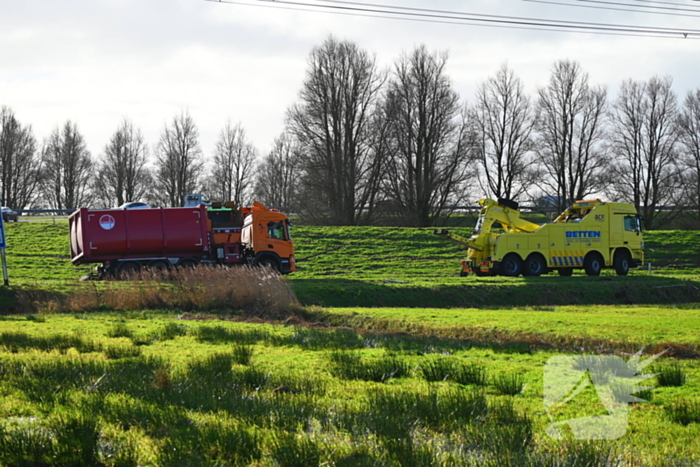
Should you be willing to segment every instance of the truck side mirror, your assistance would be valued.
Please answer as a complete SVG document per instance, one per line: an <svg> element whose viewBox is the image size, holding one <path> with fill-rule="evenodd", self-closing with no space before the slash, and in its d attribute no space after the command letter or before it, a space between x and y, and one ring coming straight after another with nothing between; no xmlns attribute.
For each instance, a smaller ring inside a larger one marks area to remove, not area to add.
<svg viewBox="0 0 700 467"><path fill-rule="evenodd" d="M642 230L642 223L644 219L644 218L642 215L638 214L636 215L637 221L637 227L636 232L639 236Z"/></svg>

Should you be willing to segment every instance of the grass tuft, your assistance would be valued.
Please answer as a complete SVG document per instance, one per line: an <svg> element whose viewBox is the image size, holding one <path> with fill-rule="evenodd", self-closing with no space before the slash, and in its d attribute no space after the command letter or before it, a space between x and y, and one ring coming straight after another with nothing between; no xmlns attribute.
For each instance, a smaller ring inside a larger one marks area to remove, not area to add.
<svg viewBox="0 0 700 467"><path fill-rule="evenodd" d="M455 373L452 379L457 383L465 385L469 385L486 386L488 380L486 368L480 365L474 363L472 364L461 364L457 366Z"/></svg>
<svg viewBox="0 0 700 467"><path fill-rule="evenodd" d="M359 349L363 347L364 341L356 331L347 329L321 330L313 328L297 328L291 336L285 339L286 343L292 345L297 345L305 349L315 350L332 349Z"/></svg>
<svg viewBox="0 0 700 467"><path fill-rule="evenodd" d="M506 373L494 377L492 383L497 392L503 395L515 395L519 394L524 390L525 384L524 378L521 374L512 372L514 373Z"/></svg>
<svg viewBox="0 0 700 467"><path fill-rule="evenodd" d="M683 399L676 401L665 407L666 413L673 422L688 426L691 423L700 423L700 401L696 400L690 400Z"/></svg>
<svg viewBox="0 0 700 467"><path fill-rule="evenodd" d="M472 385L485 386L487 382L486 368L477 364L466 364L453 358L438 358L420 364L420 372L425 380L429 382L447 381L448 380L464 385Z"/></svg>
<svg viewBox="0 0 700 467"><path fill-rule="evenodd" d="M132 338L134 334L132 330L128 327L126 323L116 323L107 333L107 337L118 338L122 337L127 338Z"/></svg>
<svg viewBox="0 0 700 467"><path fill-rule="evenodd" d="M252 346L237 344L233 346L232 353L232 359L233 363L241 365L246 365L250 364L254 351Z"/></svg>
<svg viewBox="0 0 700 467"><path fill-rule="evenodd" d="M571 441L532 453L529 457L529 466L536 467L619 467L626 465L621 459L614 446L607 445L588 441Z"/></svg>
<svg viewBox="0 0 700 467"><path fill-rule="evenodd" d="M331 373L335 376L344 379L355 379L368 381L383 382L393 378L401 378L409 375L410 371L410 367L408 363L405 359L393 356L385 356L377 359L363 360L359 354L349 351L338 351L331 353L330 358L332 364Z"/></svg>
<svg viewBox="0 0 700 467"><path fill-rule="evenodd" d="M82 413L72 414L60 414L48 422L55 437L55 465L96 465L98 461L98 442L100 435L100 431L97 420L93 415Z"/></svg>
<svg viewBox="0 0 700 467"><path fill-rule="evenodd" d="M318 466L321 461L321 449L318 443L307 437L300 437L292 433L288 434L281 434L274 438L270 444L270 450L272 459L281 467L311 467Z"/></svg>
<svg viewBox="0 0 700 467"><path fill-rule="evenodd" d="M71 348L75 349L81 353L86 353L100 350L100 345L77 334L69 335L58 334L38 337L32 336L23 332L12 332L4 332L0 334L0 346L14 353L21 351L34 349L46 352L56 350L62 353Z"/></svg>
<svg viewBox="0 0 700 467"><path fill-rule="evenodd" d="M200 342L215 343L236 343L242 345L251 345L262 341L266 341L270 339L269 333L260 330L240 329L234 329L220 325L204 326L196 328L193 332L194 337Z"/></svg>
<svg viewBox="0 0 700 467"><path fill-rule="evenodd" d="M133 357L137 357L141 355L141 350L139 347L132 344L118 344L116 345L112 345L106 346L103 350L103 352L108 359L117 359Z"/></svg>
<svg viewBox="0 0 700 467"><path fill-rule="evenodd" d="M454 359L442 358L438 358L425 362L420 365L420 371L424 379L429 382L443 381L454 378L456 371L456 365Z"/></svg>
<svg viewBox="0 0 700 467"><path fill-rule="evenodd" d="M269 386L271 381L271 377L270 373L260 368L250 366L236 372L233 376L235 383L243 387L254 391L258 391Z"/></svg>
<svg viewBox="0 0 700 467"><path fill-rule="evenodd" d="M188 331L188 327L186 325L172 322L168 322L160 329L154 335L155 339L163 341L164 340L171 340L177 337L187 335Z"/></svg>
<svg viewBox="0 0 700 467"><path fill-rule="evenodd" d="M47 465L53 457L54 451L51 434L46 430L31 424L9 429L0 424L0 464L5 465Z"/></svg>
<svg viewBox="0 0 700 467"><path fill-rule="evenodd" d="M658 385L662 387L676 387L683 386L686 381L686 374L685 372L678 362L674 362L674 363L660 367L657 371L658 372L657 379Z"/></svg>

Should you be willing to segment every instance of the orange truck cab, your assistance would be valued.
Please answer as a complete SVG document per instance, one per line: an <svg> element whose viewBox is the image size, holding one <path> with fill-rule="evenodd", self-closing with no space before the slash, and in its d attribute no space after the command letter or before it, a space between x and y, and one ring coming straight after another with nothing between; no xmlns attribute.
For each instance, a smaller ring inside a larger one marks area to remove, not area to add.
<svg viewBox="0 0 700 467"><path fill-rule="evenodd" d="M210 227L212 248L216 251L216 257L226 263L242 262L247 264L268 266L284 274L295 271L296 267L294 256L294 249L289 232L290 222L286 215L275 209L270 209L258 202L254 202L251 207L238 207L232 202L214 203L207 209Z"/></svg>

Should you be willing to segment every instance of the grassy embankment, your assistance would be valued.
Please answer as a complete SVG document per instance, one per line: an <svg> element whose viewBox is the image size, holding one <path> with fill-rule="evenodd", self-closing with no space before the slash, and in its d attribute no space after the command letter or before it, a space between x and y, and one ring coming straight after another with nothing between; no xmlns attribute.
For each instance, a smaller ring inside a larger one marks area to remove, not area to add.
<svg viewBox="0 0 700 467"><path fill-rule="evenodd" d="M665 373L652 379L655 389L643 395L652 401L631 406L629 432L617 442L554 442L543 433L550 421L543 411L543 366L556 350L580 343L591 351L671 342L697 349L697 305L659 306L652 303L698 301L691 292L697 285L697 234L648 233L654 275L588 277L488 280L456 277L460 248L424 231L413 229L333 229L295 228L299 258L348 242L347 247L309 261L291 280L302 302L339 306L309 311L308 320L357 327L330 329L230 322L175 321L172 313L143 312L13 316L0 320L0 414L5 420L0 429L0 464L30 458L57 464L172 465L218 463L236 465L465 465L685 465L700 462L700 449L696 443L700 430L700 368L696 360L664 359L651 370ZM65 233L60 227L18 225L9 229L12 284L67 291L84 271L76 270L62 257L48 268L30 263L44 254L66 256ZM592 392L583 391L579 405L568 405L551 415L557 420L602 413ZM638 300L646 306L595 306L591 303L623 303ZM572 301L583 305L565 306L569 293L578 290ZM376 302L393 308L358 308ZM46 235L39 244L31 233ZM627 287L632 295L614 295ZM245 317L232 309L233 319Z"/></svg>

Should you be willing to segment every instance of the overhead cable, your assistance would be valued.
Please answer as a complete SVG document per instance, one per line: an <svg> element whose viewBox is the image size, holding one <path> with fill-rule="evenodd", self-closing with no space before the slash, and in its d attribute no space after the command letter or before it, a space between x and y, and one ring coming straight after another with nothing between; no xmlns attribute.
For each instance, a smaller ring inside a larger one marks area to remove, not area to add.
<svg viewBox="0 0 700 467"><path fill-rule="evenodd" d="M685 17L687 18L700 17L700 15L696 15L650 11L627 8L604 7L602 6L586 5L556 1L546 0L522 0L526 2L533 3L555 5L600 10L615 11L650 14L669 16ZM700 9L696 11L700 13Z"/></svg>
<svg viewBox="0 0 700 467"><path fill-rule="evenodd" d="M557 31L582 32L598 34L607 34L679 38L700 39L700 30L614 24L583 22L482 14L452 11L413 8L335 0L323 0L315 3L287 0L258 0L252 3L274 8L301 9L308 11L324 11L355 16L367 16L428 22L446 22L454 24L464 24ZM221 3L252 5L241 1L228 0L206 0Z"/></svg>

